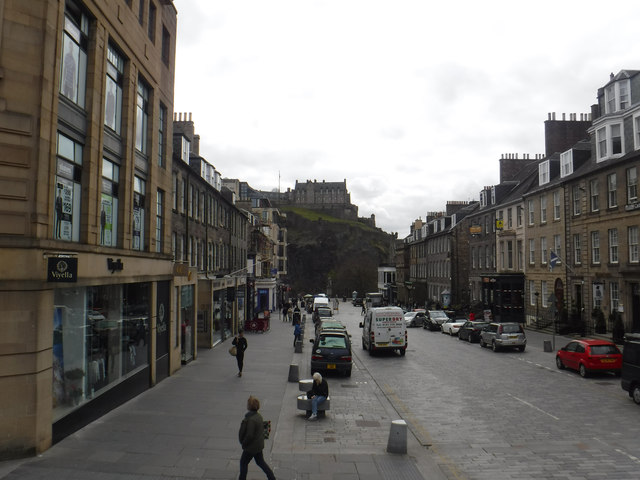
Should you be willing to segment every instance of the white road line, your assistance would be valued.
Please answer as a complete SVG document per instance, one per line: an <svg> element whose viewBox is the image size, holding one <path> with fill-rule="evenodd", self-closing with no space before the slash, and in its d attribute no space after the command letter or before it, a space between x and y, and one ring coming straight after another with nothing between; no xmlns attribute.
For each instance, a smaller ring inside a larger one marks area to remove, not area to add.
<svg viewBox="0 0 640 480"><path fill-rule="evenodd" d="M619 449L615 449L615 451L627 457L633 461L637 463L640 463L640 459L627 453L624 451Z"/></svg>
<svg viewBox="0 0 640 480"><path fill-rule="evenodd" d="M526 401L519 398L508 393L507 394L507 395L528 406L538 411L547 415L556 420L560 420L559 418L541 409Z"/></svg>

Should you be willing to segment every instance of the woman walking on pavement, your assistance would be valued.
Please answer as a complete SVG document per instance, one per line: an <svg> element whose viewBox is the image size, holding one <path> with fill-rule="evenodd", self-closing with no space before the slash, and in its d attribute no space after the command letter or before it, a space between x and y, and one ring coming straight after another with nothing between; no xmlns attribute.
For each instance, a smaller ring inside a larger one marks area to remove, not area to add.
<svg viewBox="0 0 640 480"><path fill-rule="evenodd" d="M239 480L246 480L248 469L248 465L253 458L257 464L265 473L268 480L275 480L275 476L263 457L264 441L264 425L262 416L258 412L261 403L256 397L250 396L247 402L247 412L244 419L242 420L239 432L239 439L243 450L240 461L240 471Z"/></svg>
<svg viewBox="0 0 640 480"><path fill-rule="evenodd" d="M239 372L238 372L237 376L240 377L242 376L243 366L244 353L248 346L247 341L243 334L243 330L239 330L238 334L232 342L232 345L236 346L237 351L236 356L237 363Z"/></svg>

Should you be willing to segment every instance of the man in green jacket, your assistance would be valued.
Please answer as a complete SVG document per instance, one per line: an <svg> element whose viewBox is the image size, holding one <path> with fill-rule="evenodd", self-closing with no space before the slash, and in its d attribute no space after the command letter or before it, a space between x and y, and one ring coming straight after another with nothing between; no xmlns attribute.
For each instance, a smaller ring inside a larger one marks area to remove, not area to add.
<svg viewBox="0 0 640 480"><path fill-rule="evenodd" d="M262 416L258 412L261 403L256 397L250 396L247 402L247 412L241 424L239 432L239 440L242 446L243 452L240 461L240 471L239 480L246 480L248 469L248 465L253 458L257 464L265 473L268 480L275 480L275 476L263 457L264 441L264 425Z"/></svg>

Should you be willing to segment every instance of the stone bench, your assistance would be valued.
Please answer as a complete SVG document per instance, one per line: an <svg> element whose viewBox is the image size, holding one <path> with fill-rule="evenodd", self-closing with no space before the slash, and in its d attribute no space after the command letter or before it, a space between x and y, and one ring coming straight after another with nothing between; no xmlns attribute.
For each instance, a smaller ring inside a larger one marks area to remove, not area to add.
<svg viewBox="0 0 640 480"><path fill-rule="evenodd" d="M307 398L307 394L297 395L297 409L306 411L307 418L312 414L312 400ZM318 417L324 417L327 410L330 410L330 396L328 396L325 401L318 405Z"/></svg>
<svg viewBox="0 0 640 480"><path fill-rule="evenodd" d="M299 385L299 391L306 392L307 392L312 389L313 381L313 379L302 379L298 381Z"/></svg>

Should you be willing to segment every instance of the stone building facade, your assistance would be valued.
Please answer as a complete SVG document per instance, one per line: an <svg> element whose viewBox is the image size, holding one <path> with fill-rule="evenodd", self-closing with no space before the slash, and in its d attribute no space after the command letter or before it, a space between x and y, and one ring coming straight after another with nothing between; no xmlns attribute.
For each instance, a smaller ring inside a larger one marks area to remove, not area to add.
<svg viewBox="0 0 640 480"><path fill-rule="evenodd" d="M0 162L3 172L0 199L0 253L3 265L0 293L3 316L0 343L3 367L0 378L0 459L43 452L55 441L166 377L180 366L180 352L175 346L180 333L172 309L173 265L171 259L168 198L171 187L171 131L176 23L176 11L171 0L99 1L94 0L38 1L8 0L0 3L0 52L2 75L0 82Z"/></svg>

